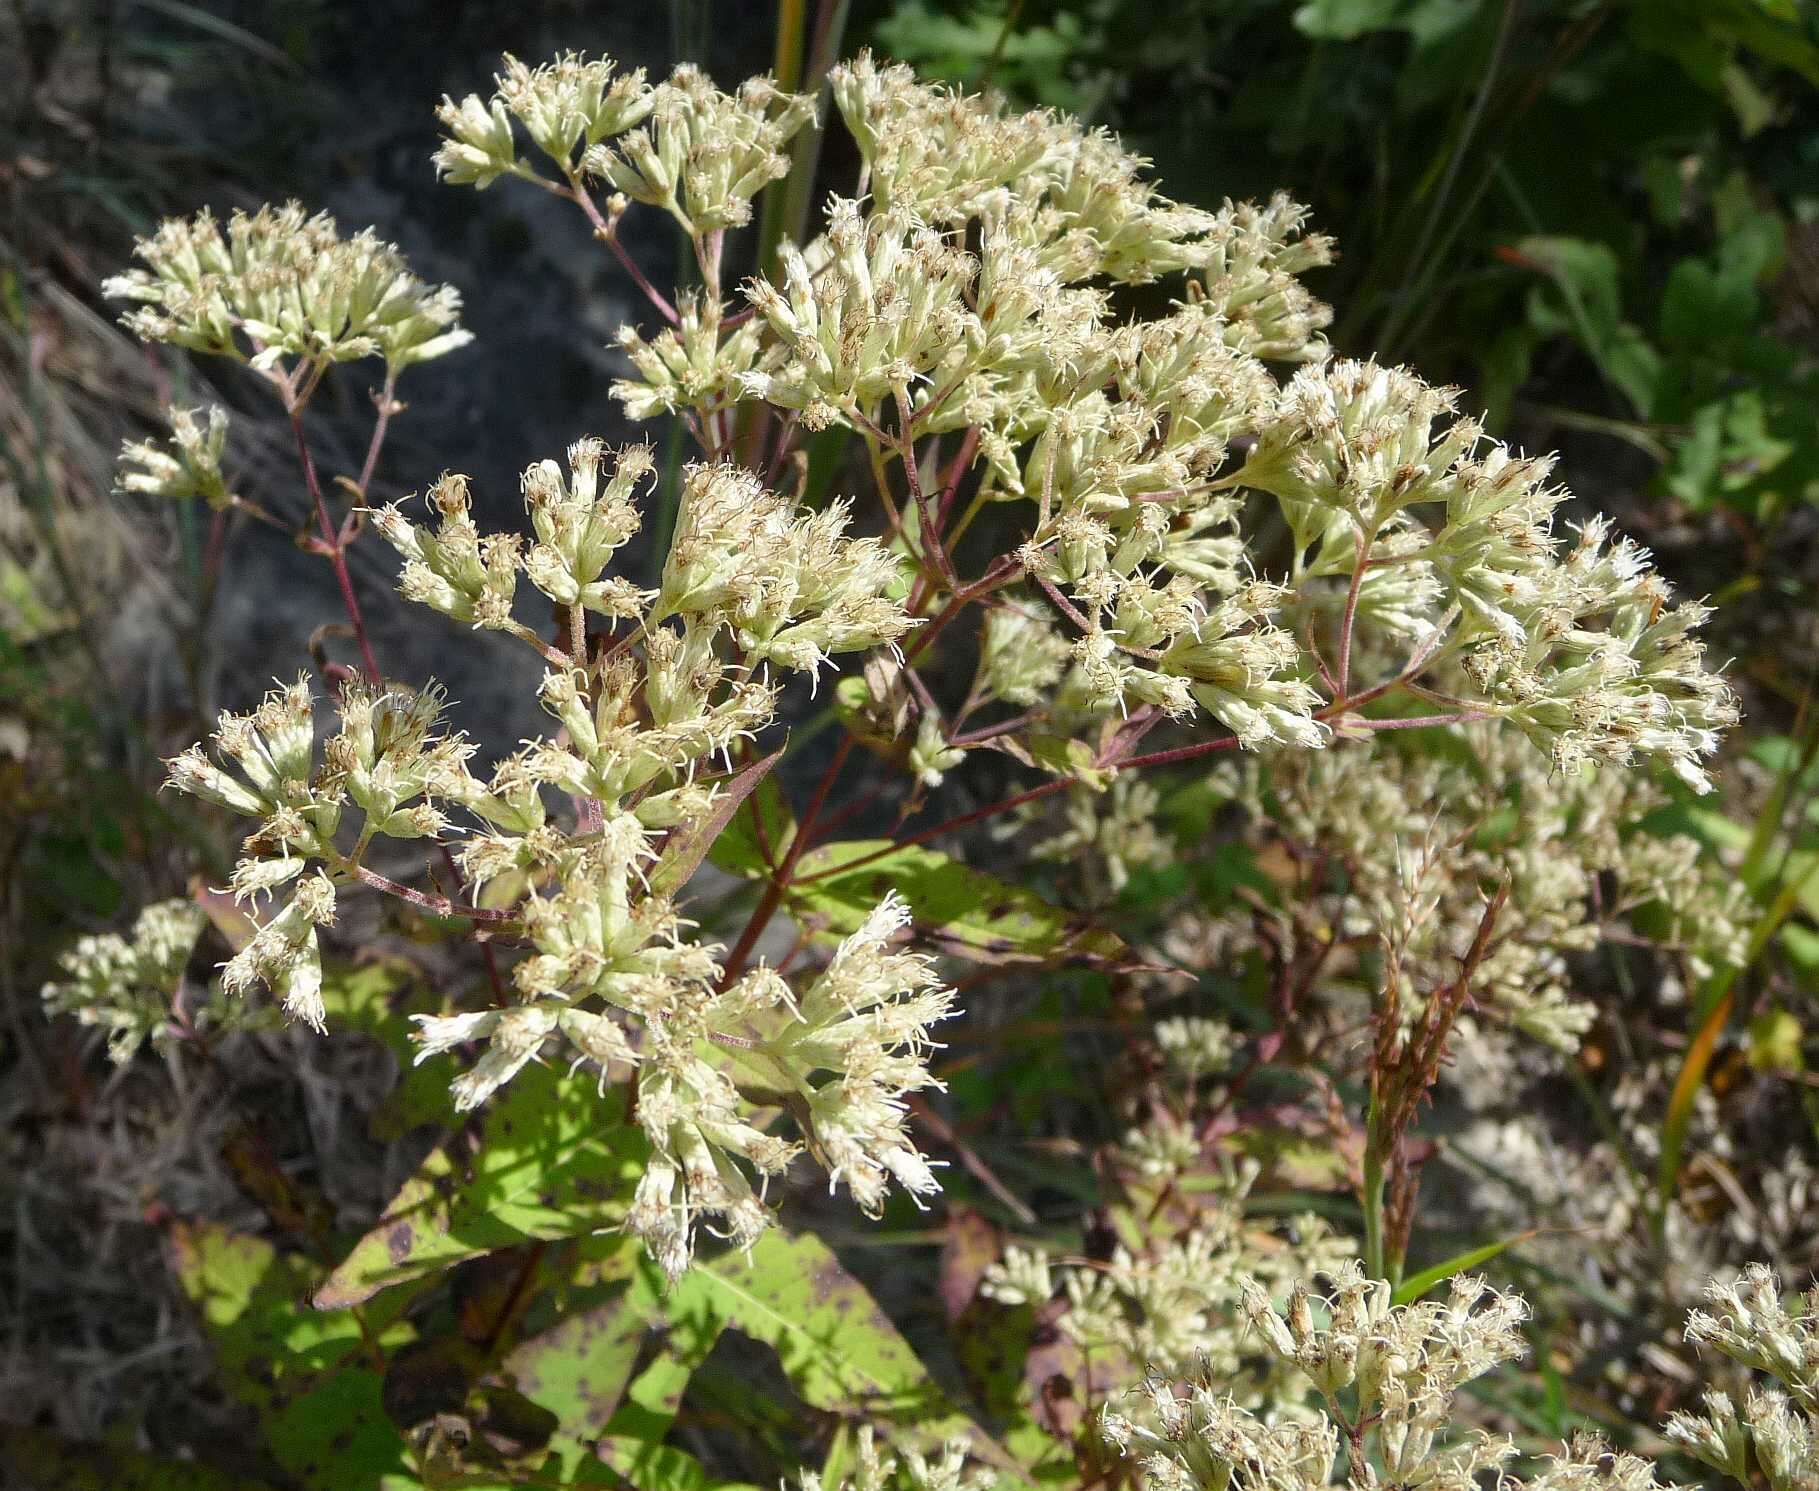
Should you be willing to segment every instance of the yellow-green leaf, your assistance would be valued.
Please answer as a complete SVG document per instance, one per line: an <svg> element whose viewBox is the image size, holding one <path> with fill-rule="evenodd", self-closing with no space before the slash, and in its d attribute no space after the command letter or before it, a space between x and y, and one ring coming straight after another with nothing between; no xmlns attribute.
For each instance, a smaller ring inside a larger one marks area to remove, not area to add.
<svg viewBox="0 0 1819 1491"><path fill-rule="evenodd" d="M787 897L798 919L835 937L855 930L893 889L910 905L917 927L949 954L978 962L1080 963L1121 968L1137 965L1130 949L1116 933L1081 916L1053 906L1034 893L922 846L895 847L889 840L855 840L822 845L800 857Z"/></svg>
<svg viewBox="0 0 1819 1491"><path fill-rule="evenodd" d="M334 1491L351 1484L378 1484L383 1477L409 1470L406 1449L382 1408L380 1374L367 1356L361 1322L349 1314L319 1314L302 1305L318 1271L300 1257L277 1252L269 1243L209 1224L179 1225L172 1232L171 1248L176 1275L198 1312L231 1394L256 1411L274 1460L302 1485ZM370 1320L366 1324L388 1348L410 1339L408 1324Z"/></svg>
<svg viewBox="0 0 1819 1491"><path fill-rule="evenodd" d="M1395 1289L1392 1298L1393 1304L1402 1305L1420 1299L1437 1285L1459 1274L1479 1266L1514 1246L1535 1236L1531 1229L1503 1240L1466 1250L1405 1278Z"/></svg>
<svg viewBox="0 0 1819 1491"><path fill-rule="evenodd" d="M359 1242L314 1295L318 1309L338 1309L368 1299L382 1289L450 1266L466 1258L531 1241L549 1241L618 1227L643 1162L646 1147L640 1130L626 1121L624 1093L610 1088L602 1097L591 1082L567 1079L565 1073L534 1065L520 1072L485 1111L477 1145L457 1152L448 1144L432 1152L392 1201L381 1220Z"/></svg>

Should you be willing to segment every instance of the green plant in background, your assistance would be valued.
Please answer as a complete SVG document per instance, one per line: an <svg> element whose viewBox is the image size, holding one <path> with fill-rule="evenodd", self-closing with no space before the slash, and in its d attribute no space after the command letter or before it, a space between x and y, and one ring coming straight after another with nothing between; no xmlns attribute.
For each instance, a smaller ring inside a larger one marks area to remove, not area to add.
<svg viewBox="0 0 1819 1491"><path fill-rule="evenodd" d="M203 1223L173 1229L174 1259L234 1393L265 1431L259 1472L300 1485L724 1485L713 1465L827 1459L809 1485L1116 1484L1329 1484L1341 1448L1349 1480L1464 1483L1508 1456L1479 1430L1429 1460L1462 1385L1521 1353L1521 1305L1459 1280L1445 1305L1419 1299L1468 1258L1407 1273L1423 1159L1416 1117L1465 1031L1532 1036L1520 1059L1558 1062L1596 1017L1564 987L1567 955L1622 942L1701 969L1740 959L1737 896L1695 871L1694 842L1647 832L1651 770L1695 796L1738 706L1697 640L1705 622L1603 518L1559 532L1552 461L1517 455L1409 370L1330 354L1327 310L1299 280L1332 256L1287 197L1207 211L1167 197L1116 137L1060 114L934 86L865 52L827 75L859 172L808 239L776 238L774 271L733 284L734 247L816 109L764 78L727 93L690 65L661 82L571 53L534 69L508 57L493 96L443 101L439 171L478 190L526 183L575 206L641 290L654 327L622 330L628 412L677 417L695 444L652 584L619 561L660 478L653 450L584 439L523 471L526 534L480 530L463 476L443 475L417 507L370 503L403 375L464 345L458 292L418 281L392 246L294 206L167 221L109 287L139 336L237 363L281 408L357 659L279 687L169 762L170 782L242 828L220 993L273 999L304 1026L359 1028L412 1065L375 1123L454 1125L363 1235L282 1170L249 1162L245 1184L291 1247ZM1122 991L1125 1042L1143 1080L1093 1098L1122 1124L1085 1181L1101 1238L1052 1228L933 1107L961 1011L1005 965L1015 981ZM521 643L550 726L483 771L436 684L384 673L346 555L369 527L399 554L399 591L454 624ZM943 1189L922 1144L944 1147L1028 1236L950 1213L942 1287L965 1383L904 1337L829 1245L853 1221L790 1196L806 1170L875 1219ZM50 1003L133 1038L158 1034L157 996L189 959L157 928L78 951ZM129 446L126 483L231 510L222 418L173 412L173 447ZM337 961L334 937L378 905L475 949L438 993L397 967ZM325 481L306 419L323 387L369 357L385 366L363 461ZM1093 858L1077 886L983 869L994 830L1041 835L1066 800L1061 853ZM667 295L619 241L634 203L674 220L701 284ZM780 783L784 721L812 709L841 731L799 804ZM1248 1028L1164 1006L1229 961ZM1116 929L1093 908L1142 898L1171 844L1194 885ZM727 1335L770 1347L788 1388L759 1393L716 1352ZM1162 797L1136 774L1240 754L1247 764ZM1580 1452L1555 1474L1650 1484L1646 1463ZM870 476L863 501L815 499L817 466ZM1758 1414L1761 1463L1813 1470ZM1239 802L1247 825L1218 845L1204 832L1215 801ZM681 1434L685 1392L737 1449ZM75 1450L22 1435L14 1463L54 1467ZM1298 1204L1260 1223L1264 1175ZM932 822L921 816L964 783L974 805ZM1302 1281L1333 1277L1319 1320Z"/></svg>

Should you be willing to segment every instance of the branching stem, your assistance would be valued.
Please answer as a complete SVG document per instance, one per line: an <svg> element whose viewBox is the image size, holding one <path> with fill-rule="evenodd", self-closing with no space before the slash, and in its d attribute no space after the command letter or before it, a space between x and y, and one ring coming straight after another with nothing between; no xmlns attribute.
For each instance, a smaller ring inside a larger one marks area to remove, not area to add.
<svg viewBox="0 0 1819 1491"><path fill-rule="evenodd" d="M345 610L356 639L367 675L376 685L383 679L374 655L363 616L354 591L345 555L345 547L331 518L302 425L302 405L293 400L288 403L287 411L308 491L315 507L326 555L330 559L341 593Z"/></svg>

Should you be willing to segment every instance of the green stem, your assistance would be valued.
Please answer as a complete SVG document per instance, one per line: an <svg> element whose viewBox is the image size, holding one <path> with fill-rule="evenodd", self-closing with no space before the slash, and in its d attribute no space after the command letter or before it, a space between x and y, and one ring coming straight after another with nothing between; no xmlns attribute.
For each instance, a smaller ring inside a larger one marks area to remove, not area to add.
<svg viewBox="0 0 1819 1491"><path fill-rule="evenodd" d="M1374 1279L1386 1279L1384 1193L1385 1181L1377 1105L1373 1097L1367 1123L1367 1133L1363 1161L1360 1199L1364 1224L1364 1265L1367 1276Z"/></svg>
<svg viewBox="0 0 1819 1491"><path fill-rule="evenodd" d="M808 5L806 0L778 0L773 75L779 88L791 92L799 91L802 82ZM773 182L764 189L761 199L756 259L760 273L768 273L774 264L777 248L784 235L787 212L785 197L789 184L787 180Z"/></svg>

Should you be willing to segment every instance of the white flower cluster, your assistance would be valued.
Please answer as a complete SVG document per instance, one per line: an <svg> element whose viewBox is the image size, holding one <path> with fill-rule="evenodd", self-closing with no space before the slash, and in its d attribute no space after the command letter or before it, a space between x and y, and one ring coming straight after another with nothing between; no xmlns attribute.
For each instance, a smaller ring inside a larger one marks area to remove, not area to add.
<svg viewBox="0 0 1819 1491"><path fill-rule="evenodd" d="M1765 1480L1773 1491L1809 1491L1819 1483L1819 1292L1809 1292L1790 1310L1781 1298L1779 1280L1763 1265L1751 1265L1736 1282L1711 1284L1706 1295L1710 1310L1693 1311L1683 1332L1689 1344L1712 1349L1748 1369L1771 1378L1776 1386L1752 1386L1740 1405L1722 1391L1706 1393L1703 1414L1674 1413L1664 1427L1665 1437L1746 1488Z"/></svg>
<svg viewBox="0 0 1819 1491"><path fill-rule="evenodd" d="M289 361L312 368L378 354L393 373L465 346L472 335L459 327L460 295L450 286L429 287L411 275L398 252L367 230L345 239L327 214L309 216L295 203L233 215L224 227L206 209L191 219L169 219L135 249L147 267L105 281L103 294L140 303L121 322L141 338L249 361L258 369L284 369Z"/></svg>
<svg viewBox="0 0 1819 1491"><path fill-rule="evenodd" d="M633 326L624 325L618 331L618 345L632 364L637 378L617 380L611 392L634 420L695 410L710 418L740 401L762 346L762 323L750 318L727 333L723 332L723 306L716 299L693 292L680 297L677 325L665 327L648 340Z"/></svg>
<svg viewBox="0 0 1819 1491"><path fill-rule="evenodd" d="M1171 1070L1177 1076L1190 1084L1203 1076L1227 1069L1239 1044L1239 1035L1225 1022L1194 1016L1177 1016L1157 1022L1153 1035Z"/></svg>
<svg viewBox="0 0 1819 1491"><path fill-rule="evenodd" d="M1161 798L1154 787L1131 777L1120 777L1104 795L1081 785L1070 789L1064 809L1064 825L1052 836L1036 839L1028 848L1033 859L1085 863L1094 879L1103 878L1103 893L1113 897L1124 889L1134 869L1167 863L1170 848L1153 823Z"/></svg>
<svg viewBox="0 0 1819 1491"><path fill-rule="evenodd" d="M450 182L486 188L500 175L521 171L512 124L520 124L535 145L567 175L577 166L577 154L636 125L651 113L655 101L642 70L616 76L613 62L569 53L534 69L507 53L491 100L468 94L459 104L445 96L436 114L448 137L433 158L439 173Z"/></svg>
<svg viewBox="0 0 1819 1491"><path fill-rule="evenodd" d="M1730 688L1706 669L1694 634L1709 614L1702 605L1671 605L1668 587L1647 565L1647 554L1626 542L1608 543L1608 525L1592 521L1565 550L1552 532L1552 514L1568 493L1546 485L1552 461L1517 457L1499 444L1486 445L1475 420L1435 427L1453 408L1454 392L1429 388L1407 371L1345 360L1295 376L1236 479L1279 498L1300 547L1320 546L1315 572L1354 571L1386 534L1392 545L1376 556L1385 564L1425 571L1419 617L1431 629L1428 665L1450 655L1462 659L1467 706L1510 720L1569 769L1590 758L1625 765L1640 757L1663 760L1699 792L1710 789L1701 765L1738 714Z"/></svg>
<svg viewBox="0 0 1819 1491"><path fill-rule="evenodd" d="M1644 777L1592 765L1559 771L1524 741L1486 722L1451 730L1453 751L1443 755L1386 738L1315 756L1280 752L1215 774L1251 811L1257 831L1336 857L1348 872L1344 886L1311 892L1349 934L1374 938L1395 950L1404 987L1417 995L1453 979L1480 924L1485 896L1507 877L1511 890L1497 921L1495 944L1475 968L1468 1025L1518 1031L1561 1051L1576 1050L1596 1011L1573 993L1569 960L1615 934L1648 932L1663 951L1681 953L1700 977L1715 965L1739 962L1753 913L1745 890L1691 838L1659 838L1636 825L1665 799ZM1404 999L1403 1018L1419 1014L1419 1001Z"/></svg>
<svg viewBox="0 0 1819 1491"><path fill-rule="evenodd" d="M490 101L471 94L458 103L445 97L437 115L448 137L433 158L440 173L451 182L485 188L503 174L540 179L536 169L517 154L515 123L572 186L584 176L607 182L627 198L666 209L691 234L741 227L750 220L752 198L789 169L785 148L793 135L815 117L813 99L781 90L767 79L754 77L733 94L722 93L700 69L685 63L654 88L641 70L619 74L613 61L568 54L534 69L507 54Z"/></svg>
<svg viewBox="0 0 1819 1491"><path fill-rule="evenodd" d="M1261 1284L1245 1285L1246 1316L1270 1350L1304 1374L1326 1406L1325 1418L1268 1422L1215 1388L1216 1374L1200 1373L1183 1398L1160 1377L1148 1385L1143 1421L1107 1411L1101 1424L1106 1438L1123 1453L1140 1455L1150 1484L1173 1491L1224 1491L1233 1486L1305 1491L1344 1483L1360 1491L1382 1484L1434 1487L1436 1491L1472 1491L1483 1472L1498 1472L1515 1447L1476 1430L1446 1435L1461 1386L1523 1353L1524 1301L1490 1291L1479 1278L1452 1280L1445 1300L1391 1307L1389 1285L1367 1279L1353 1262L1331 1275L1332 1293L1318 1299L1297 1283L1280 1314ZM1345 1481L1335 1482L1335 1469L1343 1465ZM1652 1471L1638 1485L1652 1485Z"/></svg>
<svg viewBox="0 0 1819 1491"><path fill-rule="evenodd" d="M45 984L41 994L48 1013L72 1013L80 1023L106 1030L109 1057L117 1064L126 1064L147 1040L162 1046L172 1033L173 1004L183 973L206 921L202 910L191 901L171 900L150 904L140 913L127 937L113 932L82 937L57 960L61 979ZM212 1024L232 1019L231 1012L209 1009Z"/></svg>
<svg viewBox="0 0 1819 1491"><path fill-rule="evenodd" d="M851 506L840 501L808 513L737 466L692 467L685 476L676 530L649 622L691 612L726 627L745 659L813 674L834 654L894 643L916 623L891 594L899 585L900 562L875 539L845 537Z"/></svg>
<svg viewBox="0 0 1819 1491"><path fill-rule="evenodd" d="M1316 1491L1339 1484L1360 1491L1385 1484L1462 1491L1487 1485L1513 1491L1663 1491L1652 1463L1582 1436L1541 1470L1521 1479L1504 1468L1516 1451L1510 1442L1452 1422L1459 1388L1523 1353L1524 1302L1465 1276L1451 1281L1446 1299L1391 1306L1389 1286L1348 1265L1331 1277L1331 1293L1317 1298L1297 1284L1280 1310L1262 1286L1247 1285L1247 1317L1271 1350L1300 1369L1324 1402L1324 1419L1265 1419L1220 1390L1217 1371L1201 1371L1182 1391L1160 1375L1143 1386L1143 1412L1103 1414L1101 1431L1116 1450L1140 1460L1149 1484L1170 1491ZM1766 1483L1775 1491L1804 1491L1819 1478L1819 1337L1812 1328L1813 1297L1798 1316L1785 1310L1772 1273L1753 1264L1737 1284L1712 1283L1706 1294L1717 1313L1693 1312L1686 1323L1686 1339L1776 1378L1785 1390L1753 1391L1741 1414L1723 1393L1707 1394L1705 1414L1674 1413L1663 1427L1665 1437L1745 1487Z"/></svg>
<svg viewBox="0 0 1819 1491"><path fill-rule="evenodd" d="M1283 1292L1299 1279L1340 1269L1351 1260L1355 1246L1312 1211L1268 1221L1251 1210L1251 1190L1264 1168L1253 1158L1239 1159L1205 1120L1231 1093L1213 1084L1231 1068L1240 1039L1230 1026L1205 1016L1181 1015L1159 1022L1154 1033L1162 1067L1156 1081L1126 1093L1121 1108L1131 1124L1121 1141L1096 1155L1095 1170L1108 1183L1093 1221L1113 1242L1090 1257L1059 1256L1041 1242L1011 1242L984 1272L979 1293L1003 1307L1029 1310L1045 1329L1052 1327L1075 1358L1074 1377L1089 1397L1113 1397L1158 1374L1171 1377L1202 1370L1216 1375L1228 1395L1263 1413L1296 1402L1306 1389L1297 1370L1266 1351L1244 1325L1244 1281L1258 1279Z"/></svg>
<svg viewBox="0 0 1819 1491"><path fill-rule="evenodd" d="M1388 1479L1404 1482L1435 1457L1437 1435L1450 1418L1454 1397L1464 1384L1523 1354L1527 1346L1520 1329L1528 1311L1520 1296L1497 1294L1478 1277L1462 1275L1451 1280L1446 1298L1392 1307L1389 1285L1366 1278L1356 1261L1331 1275L1332 1292L1318 1301L1297 1281L1281 1314L1260 1282L1249 1281L1244 1289L1247 1319L1278 1356L1297 1365L1330 1406L1349 1390L1353 1400L1346 1413L1354 1424L1373 1420ZM1314 1319L1317 1303L1323 1320Z"/></svg>
<svg viewBox="0 0 1819 1491"><path fill-rule="evenodd" d="M854 1459L851 1468L836 1481L805 1467L796 1476L800 1491L992 1491L1003 1482L993 1469L969 1460L969 1444L964 1440L950 1440L936 1452L925 1453L913 1448L903 1447L900 1459L881 1451L873 1425L862 1423L854 1437Z"/></svg>
<svg viewBox="0 0 1819 1491"><path fill-rule="evenodd" d="M890 938L909 924L908 908L893 894L837 949L830 963L799 997L779 975L762 967L720 993L671 992L660 1005L641 1000L647 1040L640 1056L638 1119L652 1142L653 1157L638 1187L626 1224L645 1238L657 1260L673 1278L688 1266L693 1225L700 1216L719 1216L729 1239L745 1247L764 1229L769 1217L733 1157L745 1159L762 1177L780 1172L796 1151L741 1119L737 1076L698 1054L719 1035L748 1080L785 1093L810 1151L827 1171L831 1188L844 1182L867 1215L878 1215L892 1179L915 1199L939 1190L933 1171L906 1132L904 1095L937 1084L926 1068L930 1026L952 1014L951 993L939 985L927 957L890 950Z"/></svg>
<svg viewBox="0 0 1819 1491"><path fill-rule="evenodd" d="M1208 1381L1195 1381L1185 1397L1177 1396L1167 1383L1157 1383L1148 1403L1155 1426L1108 1413L1101 1428L1115 1448L1140 1460L1148 1484L1160 1491L1319 1491L1334 1484L1369 1491L1385 1484L1370 1463L1357 1464L1347 1479L1335 1481L1332 1467L1341 1458L1342 1438L1330 1421L1264 1421L1219 1395ZM1479 1436L1412 1468L1409 1480L1388 1482L1441 1491L1478 1491L1487 1483L1506 1491L1670 1491L1656 1476L1654 1466L1642 1457L1613 1451L1597 1437L1578 1436L1562 1454L1525 1478L1502 1469L1515 1452L1509 1443Z"/></svg>
<svg viewBox="0 0 1819 1491"><path fill-rule="evenodd" d="M449 824L437 803L460 800L470 792L466 764L473 748L459 737L435 734L444 701L439 689L378 691L360 682L346 683L335 700L341 729L325 741L322 765L315 764L314 706L306 677L271 692L250 715L222 715L211 743L219 765L195 745L167 763L169 786L259 821L231 878L236 900L251 901L289 886L288 901L225 966L222 982L229 993L242 994L261 984L274 990L289 1014L321 1029L324 1017L318 928L334 924L338 886L352 879L372 838L435 839ZM351 807L360 816L354 850L344 855L336 838Z"/></svg>
<svg viewBox="0 0 1819 1491"><path fill-rule="evenodd" d="M1255 1407L1282 1398L1295 1381L1244 1329L1243 1284L1258 1277L1286 1290L1292 1280L1341 1267L1351 1256L1352 1246L1312 1213L1293 1218L1279 1231L1262 1229L1245 1211L1245 1201L1260 1168L1253 1163L1195 1174L1197 1204L1188 1218L1158 1210L1129 1231L1143 1241L1120 1242L1102 1261L1057 1261L1041 1245L1012 1245L987 1270L980 1291L1003 1305L1042 1307L1058 1294L1065 1305L1056 1318L1058 1329L1092 1362L1095 1382L1133 1386L1151 1372L1175 1377L1205 1366L1238 1400ZM1150 1172L1145 1138L1133 1134L1122 1159L1140 1173ZM1198 1161L1198 1145L1180 1168Z"/></svg>
<svg viewBox="0 0 1819 1491"><path fill-rule="evenodd" d="M861 57L831 74L833 97L858 146L862 179L734 305L722 280L725 232L745 225L815 106L759 77L728 93L689 65L660 82L570 53L538 68L507 58L492 96L443 101L440 172L477 188L516 175L580 206L667 324L618 338L629 367L613 391L634 415L679 415L705 456L683 472L675 534L654 591L612 572L656 469L652 450L584 440L523 474L531 538L477 530L464 477L437 482L422 525L395 504L369 515L402 559L401 592L459 622L515 636L545 661L540 700L558 725L476 778L463 739L439 732L440 693L385 688L360 619L340 537L304 462L368 675L342 689L319 764L307 688L282 689L170 764L172 784L258 821L233 889L285 899L226 968L229 991L267 983L300 1018L321 1022L319 930L355 881L473 921L511 957L494 1007L425 1020L424 1051L484 1042L455 1099L470 1108L559 1041L601 1069L634 1069L652 1160L628 1219L676 1273L703 1217L746 1244L766 1222L759 1193L795 1149L754 1122L756 1093L790 1113L808 1150L871 1211L891 1180L918 1196L935 1182L903 1128L907 1095L928 1084L928 1029L950 1009L927 961L893 948L908 913L889 896L816 978L748 968L749 952L785 885L776 880L733 956L691 938L673 899L742 782L733 760L774 717L782 672L816 676L838 655L881 649L838 693L840 717L931 788L985 744L1079 786L1055 854L1091 847L1113 888L1156 853L1155 795L1116 776L1182 752L1136 753L1149 729L1210 715L1220 730L1181 750L1323 746L1403 722L1365 714L1414 698L1511 727L1550 752L1565 786L1523 785L1517 807L1545 828L1511 849L1525 925L1484 959L1485 1002L1508 1020L1564 1047L1584 1028L1559 962L1589 936L1589 878L1613 868L1678 921L1698 957L1729 957L1737 925L1684 887L1684 846L1635 845L1578 771L1586 763L1665 762L1694 786L1737 706L1693 639L1705 608L1674 604L1642 553L1589 523L1571 547L1556 542L1548 463L1511 454L1410 373L1328 357L1323 308L1297 278L1332 255L1289 199L1207 211L1168 200L1116 139L1049 112L1018 114ZM249 362L278 385L294 421L329 365L375 354L388 363L368 471L392 412L392 376L464 343L456 292L419 283L390 246L292 206L164 224L107 292L139 302L125 321L142 336ZM1332 778L1308 767L1300 833L1357 839L1361 904L1404 971L1458 959L1459 908L1495 874L1461 815L1420 857L1383 860L1430 789L1488 804L1477 783L1385 771L1388 756L1334 753ZM812 507L772 489L802 430L850 429L871 460L886 536L855 536L847 503ZM230 505L213 417L178 417L174 451L131 447L124 486ZM667 212L691 239L702 287L673 303L649 285L616 236L633 200ZM459 857L458 899L394 886L364 861L377 837L430 841ZM954 616L975 601L986 613L973 686L951 714L918 672L950 661ZM981 511L1019 504L994 558L977 581L963 539ZM1159 1122L1132 1149L1153 1173L1191 1159L1195 1134ZM1211 1265L1223 1242L1185 1236L1160 1273L1178 1282ZM521 577L555 609L553 642L517 618ZM1174 280L1167 310L1133 315L1125 287ZM1218 1043L1184 1033L1179 1060L1210 1066ZM557 174L520 157L522 135ZM1302 365L1284 384L1265 362Z"/></svg>
<svg viewBox="0 0 1819 1491"><path fill-rule="evenodd" d="M786 355L766 361L777 370L746 373L741 380L742 391L765 402L800 411L811 430L857 419L923 379L972 333L974 323L963 299L977 266L965 252L906 214L885 211L862 215L859 202L836 197L829 205L824 264L813 270L804 252L789 244L783 250L784 288L759 279L750 285L747 297L769 324Z"/></svg>
<svg viewBox="0 0 1819 1491"><path fill-rule="evenodd" d="M230 773L193 748L171 763L171 784L261 821L233 880L245 897L297 882L289 901L226 968L230 991L264 981L302 1018L321 1023L319 927L333 921L338 887L372 876L361 860L375 836L454 842L471 893L509 878L516 896L493 915L526 949L509 971L519 1002L418 1021L423 1056L480 1041L485 1053L453 1086L458 1109L481 1103L557 1039L580 1061L637 1073L637 1116L653 1152L626 1219L672 1276L687 1267L697 1222L717 1217L726 1236L749 1246L769 1220L753 1184L782 1170L798 1148L753 1126L742 1086L787 1094L805 1145L869 1213L878 1212L891 1179L917 1197L938 1187L905 1129L905 1095L930 1085L928 1029L952 1008L927 959L890 946L910 921L905 903L890 895L802 989L762 967L728 982L711 946L691 941L672 897L651 884L666 843L712 817L722 787L703 776L772 721L777 690L768 667L813 673L833 655L892 644L912 623L897 600L898 564L875 540L848 538L843 505L808 513L730 464L691 466L661 588L644 592L606 570L639 523L634 497L653 465L644 446L610 454L594 439L526 470L522 487L535 542L476 531L463 478L445 476L430 495L439 524L421 529L396 505L373 514L376 528L402 555L401 592L455 619L528 637L550 663L540 695L561 733L528 742L482 781L469 773L470 744L437 732L442 696L345 684L334 702L341 722L316 765L311 700L304 684L272 694L252 716L224 718L214 742ZM511 618L519 574L574 620L564 655ZM589 613L627 628L599 652L583 642ZM581 805L571 827L551 814L550 791ZM458 841L449 810L472 824Z"/></svg>
<svg viewBox="0 0 1819 1491"><path fill-rule="evenodd" d="M1207 714L1243 746L1321 747L1383 688L1353 685L1353 653L1381 685L1449 665L1455 711L1500 716L1570 767L1582 761L1662 761L1703 791L1703 762L1737 712L1730 689L1703 666L1700 605L1674 605L1643 554L1592 524L1567 548L1553 534L1549 465L1486 443L1476 421L1454 418L1454 394L1373 362L1330 361L1322 333L1331 316L1298 279L1333 256L1289 198L1204 210L1168 200L1113 137L1047 111L1017 113L862 56L830 73L831 91L863 162L857 189L831 199L818 237L779 247L776 274L747 282L740 312L722 298L720 232L745 222L752 195L786 167L785 145L813 108L760 77L727 94L687 66L659 86L571 56L532 71L509 59L496 98L445 104L444 169L463 181L534 172L515 156L513 120L524 125L582 203L609 240L627 198L663 207L691 235L707 284L675 307L656 297L667 326L619 333L632 373L613 389L633 415L683 414L709 449L723 451L736 404L765 403L810 430L845 425L868 441L881 482L893 457L914 488L918 442L966 432L980 503L1023 499L1035 513L1015 561L1035 588L993 596L1066 641L1070 668L1019 734L1066 733L1138 711L1184 721ZM931 707L913 719L912 765L933 786L978 742ZM1266 575L1244 519L1244 491L1272 496L1293 540L1284 575ZM960 586L917 492L891 520L948 591ZM1175 278L1181 293L1167 313L1131 318L1117 287ZM974 696L973 709L1030 696L1049 666L1042 647L1008 691ZM615 190L604 217L584 191L587 177ZM1305 364L1282 385L1264 362Z"/></svg>
<svg viewBox="0 0 1819 1491"><path fill-rule="evenodd" d="M723 93L699 68L683 63L653 92L649 124L623 136L615 146L595 145L583 156L582 169L590 176L603 179L632 200L665 208L690 235L744 226L751 218L751 201L765 186L787 174L789 162L785 149L792 137L815 117L813 98L780 90L767 78L751 78L734 94Z"/></svg>
<svg viewBox="0 0 1819 1491"><path fill-rule="evenodd" d="M170 408L168 415L172 436L168 450L155 441L127 442L121 450L119 489L177 500L200 497L214 510L230 507L235 499L227 487L221 465L229 422L225 410L212 405L207 411L206 426L196 418L201 411Z"/></svg>

